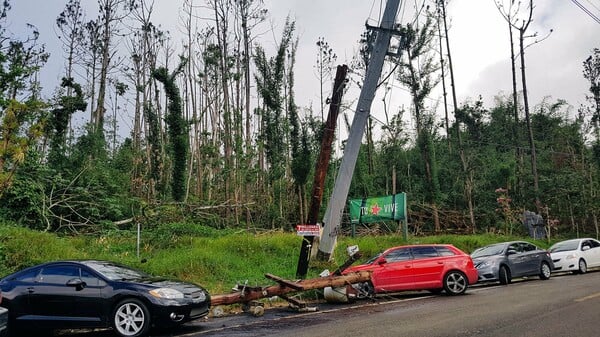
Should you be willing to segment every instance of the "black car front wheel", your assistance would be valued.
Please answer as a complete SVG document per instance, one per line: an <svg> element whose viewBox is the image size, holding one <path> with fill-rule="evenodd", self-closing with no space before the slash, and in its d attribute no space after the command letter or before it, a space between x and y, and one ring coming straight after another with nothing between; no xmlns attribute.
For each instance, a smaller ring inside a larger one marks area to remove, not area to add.
<svg viewBox="0 0 600 337"><path fill-rule="evenodd" d="M122 337L137 337L144 336L150 330L150 315L148 310L144 304L139 300L134 298L126 299L118 303L113 313L113 326L117 334Z"/></svg>
<svg viewBox="0 0 600 337"><path fill-rule="evenodd" d="M550 278L551 274L551 270L550 265L546 262L542 262L540 268L540 275L539 273L540 279L546 280Z"/></svg>
<svg viewBox="0 0 600 337"><path fill-rule="evenodd" d="M468 281L466 277L462 272L458 271L450 271L445 275L443 283L444 289L448 295L458 295L463 294L466 290L468 286Z"/></svg>

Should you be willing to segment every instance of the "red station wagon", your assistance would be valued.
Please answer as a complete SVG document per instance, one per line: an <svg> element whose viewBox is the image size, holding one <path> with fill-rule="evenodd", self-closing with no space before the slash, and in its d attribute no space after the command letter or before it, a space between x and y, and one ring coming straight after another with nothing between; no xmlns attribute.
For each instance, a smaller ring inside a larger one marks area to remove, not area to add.
<svg viewBox="0 0 600 337"><path fill-rule="evenodd" d="M470 256L452 245L446 244L429 244L425 245L409 245L390 248L372 258L363 264L351 267L345 270L344 274L361 271L372 271L371 281L355 285L359 293L358 297L369 296L377 293L416 290L428 290L437 294L443 290L450 295L456 295L463 294L469 285L476 283L478 279L478 273Z"/></svg>

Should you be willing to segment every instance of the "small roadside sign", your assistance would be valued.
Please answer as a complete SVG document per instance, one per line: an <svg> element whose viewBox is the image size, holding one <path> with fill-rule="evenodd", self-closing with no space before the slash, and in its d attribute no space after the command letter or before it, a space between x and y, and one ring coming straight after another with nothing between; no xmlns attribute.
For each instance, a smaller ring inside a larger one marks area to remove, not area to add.
<svg viewBox="0 0 600 337"><path fill-rule="evenodd" d="M304 236L320 236L320 232L321 228L320 225L316 224L318 225L297 225L296 227L297 235Z"/></svg>

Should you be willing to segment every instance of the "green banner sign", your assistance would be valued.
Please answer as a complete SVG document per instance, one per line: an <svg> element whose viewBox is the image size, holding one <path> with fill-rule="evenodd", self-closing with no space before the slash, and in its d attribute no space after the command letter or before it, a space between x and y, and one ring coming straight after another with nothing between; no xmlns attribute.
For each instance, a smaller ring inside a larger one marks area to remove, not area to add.
<svg viewBox="0 0 600 337"><path fill-rule="evenodd" d="M349 207L350 211L351 223L368 223L389 220L406 220L407 211L406 210L406 193L401 193L394 195L381 197L360 199L353 199L349 201Z"/></svg>

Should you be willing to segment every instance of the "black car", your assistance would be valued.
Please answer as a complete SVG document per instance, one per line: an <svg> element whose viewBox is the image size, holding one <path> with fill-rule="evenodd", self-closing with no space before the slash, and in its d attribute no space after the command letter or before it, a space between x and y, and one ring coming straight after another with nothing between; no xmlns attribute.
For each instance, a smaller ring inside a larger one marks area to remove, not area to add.
<svg viewBox="0 0 600 337"><path fill-rule="evenodd" d="M0 306L0 332L0 336L5 336L5 335L7 331L8 317L8 310ZM2 294L0 291L0 304L1 306L2 300Z"/></svg>
<svg viewBox="0 0 600 337"><path fill-rule="evenodd" d="M85 261L59 261L42 264L19 271L0 280L0 291L3 297L0 306L7 308L9 312L9 326L11 333L17 336L17 329L33 327L47 329L112 327L119 336L136 337L146 335L152 326L167 326L181 324L207 315L210 307L210 296L206 290L194 284L154 277L142 272L122 265L106 261L89 260Z"/></svg>

